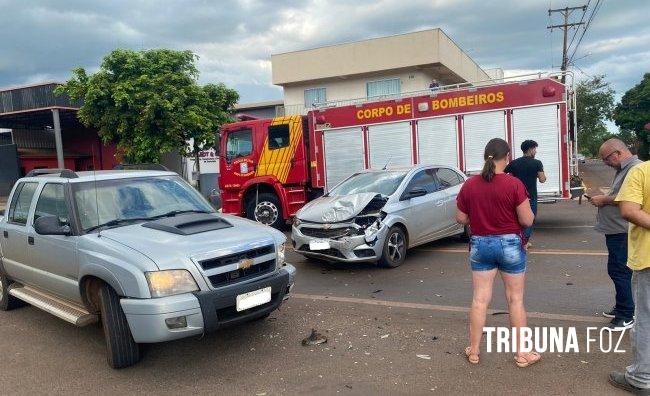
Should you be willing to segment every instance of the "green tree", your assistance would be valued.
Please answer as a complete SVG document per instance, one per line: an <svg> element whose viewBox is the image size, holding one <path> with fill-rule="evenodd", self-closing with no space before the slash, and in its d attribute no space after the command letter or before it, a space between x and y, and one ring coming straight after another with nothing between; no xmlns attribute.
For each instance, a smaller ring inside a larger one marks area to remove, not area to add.
<svg viewBox="0 0 650 396"><path fill-rule="evenodd" d="M650 73L645 73L641 82L626 92L623 96L620 103L616 106L613 116L616 125L623 130L632 131L635 133L639 144L638 151L639 156L645 160L650 158L649 152L650 144L649 145L650 133L644 129L644 125L650 122Z"/></svg>
<svg viewBox="0 0 650 396"><path fill-rule="evenodd" d="M614 91L606 81L604 75L598 75L593 77L579 82L576 87L576 94L578 141L578 149L584 154L590 156L596 156L600 146L603 142L612 136L606 126L605 122L611 119L614 106Z"/></svg>
<svg viewBox="0 0 650 396"><path fill-rule="evenodd" d="M104 143L114 142L128 163L158 163L163 153L177 152L183 155L191 154L198 158L200 149L214 146L217 132L222 124L230 121L229 115L239 98L238 93L222 84L200 86L197 81L198 73L195 63L198 57L190 51L177 51L165 49L138 51L119 49L113 51L104 58L99 70L93 74L89 74L82 68L73 69L73 76L68 82L57 89L57 93L65 93L72 99L83 99L83 104L77 116L85 126L97 128ZM187 144L191 141L195 142L193 146Z"/></svg>

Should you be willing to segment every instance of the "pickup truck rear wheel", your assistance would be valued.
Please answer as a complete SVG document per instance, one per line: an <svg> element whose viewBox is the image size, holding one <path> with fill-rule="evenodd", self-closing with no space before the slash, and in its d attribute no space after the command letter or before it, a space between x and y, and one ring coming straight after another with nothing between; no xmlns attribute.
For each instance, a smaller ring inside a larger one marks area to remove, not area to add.
<svg viewBox="0 0 650 396"><path fill-rule="evenodd" d="M138 344L134 341L125 315L121 307L118 294L109 286L104 283L99 290L99 296L101 319L107 347L107 357L109 366L116 369L127 367L137 363L140 359L140 349Z"/></svg>
<svg viewBox="0 0 650 396"><path fill-rule="evenodd" d="M0 274L0 310L7 311L12 309L17 308L23 305L22 301L13 296L8 293L8 288L10 284L8 278L4 275Z"/></svg>

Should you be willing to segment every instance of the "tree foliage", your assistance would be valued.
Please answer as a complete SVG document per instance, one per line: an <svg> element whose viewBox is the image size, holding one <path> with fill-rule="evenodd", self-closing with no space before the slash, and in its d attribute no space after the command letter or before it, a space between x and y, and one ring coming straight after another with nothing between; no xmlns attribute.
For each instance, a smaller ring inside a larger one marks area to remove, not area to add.
<svg viewBox="0 0 650 396"><path fill-rule="evenodd" d="M647 160L649 157L650 137L650 133L644 129L644 125L650 122L650 73L645 73L641 82L626 92L623 96L620 103L616 106L613 116L616 125L623 130L634 132L638 140L639 146L638 153L640 157Z"/></svg>
<svg viewBox="0 0 650 396"><path fill-rule="evenodd" d="M85 126L97 128L104 143L116 143L125 160L131 163L142 163L159 162L161 154L175 151L184 155L197 154L200 149L214 146L217 132L222 124L230 121L230 114L239 97L237 92L221 84L200 86L197 81L198 73L195 63L198 57L190 51L177 51L165 49L138 51L118 49L107 55L96 73L88 74L84 68L74 69L72 78L64 85L58 88L58 92L67 94L71 99L83 99L83 104L77 116ZM188 146L188 141L194 141L194 146Z"/></svg>
<svg viewBox="0 0 650 396"><path fill-rule="evenodd" d="M612 136L606 126L605 122L611 119L614 107L614 91L606 81L604 75L597 75L586 80L580 81L576 87L576 100L577 114L576 112L578 135L578 149L584 154L590 156L596 156L600 146L603 142Z"/></svg>

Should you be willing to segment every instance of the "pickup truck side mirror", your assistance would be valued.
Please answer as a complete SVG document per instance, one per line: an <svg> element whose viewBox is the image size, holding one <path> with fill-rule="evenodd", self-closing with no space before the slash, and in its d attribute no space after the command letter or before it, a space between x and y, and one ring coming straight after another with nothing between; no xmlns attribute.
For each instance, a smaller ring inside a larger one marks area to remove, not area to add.
<svg viewBox="0 0 650 396"><path fill-rule="evenodd" d="M421 187L413 187L412 189L407 192L405 192L402 196L400 200L402 201L404 200L408 200L412 198L424 196L428 194L427 190Z"/></svg>
<svg viewBox="0 0 650 396"><path fill-rule="evenodd" d="M57 216L50 215L46 215L40 217L35 220L34 225L35 230L37 234L44 235L63 235L67 236L71 235L71 230L70 226L66 224L60 226L59 220Z"/></svg>

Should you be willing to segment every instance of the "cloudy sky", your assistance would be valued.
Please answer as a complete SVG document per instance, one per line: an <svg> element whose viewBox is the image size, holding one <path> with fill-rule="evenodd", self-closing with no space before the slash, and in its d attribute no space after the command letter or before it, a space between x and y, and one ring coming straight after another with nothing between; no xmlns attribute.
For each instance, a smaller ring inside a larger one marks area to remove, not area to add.
<svg viewBox="0 0 650 396"><path fill-rule="evenodd" d="M269 1L253 0L223 1L172 1L158 0L100 1L78 0L40 1L0 0L0 25L3 29L0 44L0 88L48 80L66 80L71 69L80 66L95 71L103 56L115 48L145 49L160 47L192 50L199 55L200 82L223 82L239 91L242 103L281 98L281 90L271 84L270 54L439 27L484 68L501 67L509 74L558 68L561 61L561 31L548 32L546 25L562 23L559 13L550 19L546 9L589 4L585 22L598 1L555 0L481 1L459 0L356 0ZM579 77L604 73L619 95L640 81L644 72L650 72L650 0L603 0L574 57ZM574 21L580 20L582 12L578 11L571 16ZM582 33L578 32L574 46Z"/></svg>

